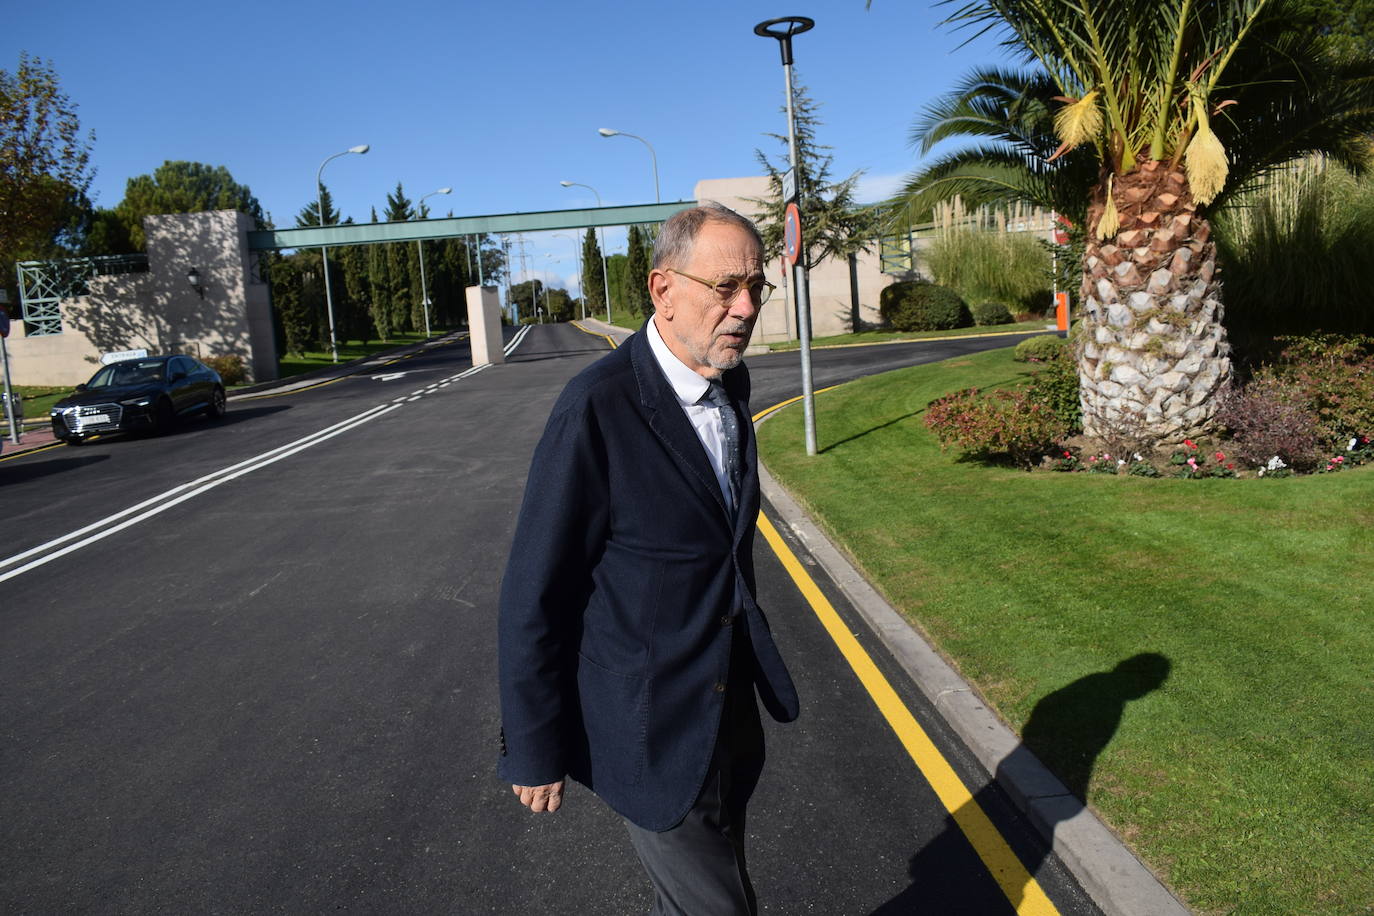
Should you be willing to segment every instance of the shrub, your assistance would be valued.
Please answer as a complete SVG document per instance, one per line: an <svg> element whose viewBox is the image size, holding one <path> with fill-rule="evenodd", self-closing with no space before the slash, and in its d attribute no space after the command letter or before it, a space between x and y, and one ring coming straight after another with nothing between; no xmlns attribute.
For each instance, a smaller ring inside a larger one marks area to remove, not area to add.
<svg viewBox="0 0 1374 916"><path fill-rule="evenodd" d="M1302 404L1315 415L1317 440L1322 449L1335 453L1345 449L1350 438L1374 430L1374 337L1359 335L1343 336L1327 334L1315 334L1310 336L1280 338L1283 348L1276 363L1256 374L1257 379L1272 377L1292 384L1300 394Z"/></svg>
<svg viewBox="0 0 1374 916"><path fill-rule="evenodd" d="M1296 385L1271 376L1262 376L1244 387L1234 386L1220 396L1216 418L1231 434L1233 452L1251 465L1262 468L1276 455L1288 465L1297 468L1309 468L1315 464L1318 456L1317 418L1305 404L1303 395Z"/></svg>
<svg viewBox="0 0 1374 916"><path fill-rule="evenodd" d="M971 313L977 326L990 326L1014 323L1013 315L1003 303L989 301L981 303L971 308Z"/></svg>
<svg viewBox="0 0 1374 916"><path fill-rule="evenodd" d="M1069 349L1061 346L1055 356L1045 360L1043 369L1033 375L1028 391L1035 402L1045 404L1068 432L1077 432L1082 428L1080 397L1080 381L1076 364Z"/></svg>
<svg viewBox="0 0 1374 916"><path fill-rule="evenodd" d="M203 360L206 365L217 372L226 386L242 384L247 379L247 371L243 357L237 354L229 354L209 357Z"/></svg>
<svg viewBox="0 0 1374 916"><path fill-rule="evenodd" d="M930 402L923 421L940 441L942 447L956 446L967 453L982 456L1007 455L1018 465L1030 469L1056 440L1064 436L1067 430L1046 404L1035 400L1028 388L998 389L985 396L981 396L978 389L965 389Z"/></svg>
<svg viewBox="0 0 1374 916"><path fill-rule="evenodd" d="M1025 362L1031 361L1042 362L1054 359L1068 349L1066 340L1056 335L1042 335L1023 340L1015 346L1013 357L1016 361Z"/></svg>
<svg viewBox="0 0 1374 916"><path fill-rule="evenodd" d="M946 287L919 281L900 281L883 289L880 296L880 315L897 331L919 331L942 330L972 326L973 320L967 306L957 293Z"/></svg>

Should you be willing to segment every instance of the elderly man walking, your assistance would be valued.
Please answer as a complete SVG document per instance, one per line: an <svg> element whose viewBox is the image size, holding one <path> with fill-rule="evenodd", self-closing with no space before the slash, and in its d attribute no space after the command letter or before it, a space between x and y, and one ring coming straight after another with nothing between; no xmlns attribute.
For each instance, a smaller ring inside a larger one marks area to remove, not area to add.
<svg viewBox="0 0 1374 916"><path fill-rule="evenodd" d="M585 784L624 818L634 846L655 890L654 913L717 916L757 912L744 854L745 809L764 765L763 736L755 693L776 721L791 721L798 713L797 695L755 596L752 546L759 504L756 450L749 419L749 374L741 359L771 286L764 278L762 244L754 224L727 208L712 204L680 212L663 224L648 285L656 313L628 342L576 376L561 393L535 453L501 594L499 654L502 732L499 774L532 812L559 810L566 776Z"/></svg>

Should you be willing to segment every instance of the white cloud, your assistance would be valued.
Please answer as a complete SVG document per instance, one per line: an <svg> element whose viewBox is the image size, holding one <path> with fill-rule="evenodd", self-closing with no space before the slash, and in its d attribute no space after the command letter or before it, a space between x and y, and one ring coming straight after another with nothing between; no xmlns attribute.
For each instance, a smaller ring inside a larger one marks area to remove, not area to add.
<svg viewBox="0 0 1374 916"><path fill-rule="evenodd" d="M860 178L855 190L855 200L860 203L872 203L888 199L899 191L907 176L906 172L896 174L878 175L866 174Z"/></svg>

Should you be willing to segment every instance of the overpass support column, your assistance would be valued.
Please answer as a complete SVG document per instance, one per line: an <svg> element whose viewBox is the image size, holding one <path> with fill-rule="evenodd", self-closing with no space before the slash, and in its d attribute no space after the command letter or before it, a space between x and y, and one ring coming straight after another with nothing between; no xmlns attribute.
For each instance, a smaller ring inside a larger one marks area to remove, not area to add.
<svg viewBox="0 0 1374 916"><path fill-rule="evenodd" d="M504 362L504 356L498 288L494 286L475 286L466 288L466 296L473 366Z"/></svg>

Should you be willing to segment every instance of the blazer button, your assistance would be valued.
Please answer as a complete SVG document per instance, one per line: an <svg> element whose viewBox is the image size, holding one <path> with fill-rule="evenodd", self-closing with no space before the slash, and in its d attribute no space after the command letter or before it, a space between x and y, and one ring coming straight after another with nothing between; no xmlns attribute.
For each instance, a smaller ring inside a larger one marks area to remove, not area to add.
<svg viewBox="0 0 1374 916"><path fill-rule="evenodd" d="M728 615L724 615L720 617L720 624L724 627L729 627L732 623L732 617Z"/></svg>
<svg viewBox="0 0 1374 916"><path fill-rule="evenodd" d="M717 682L714 686L715 692L720 693L725 692L726 688L726 684L721 682Z"/></svg>

